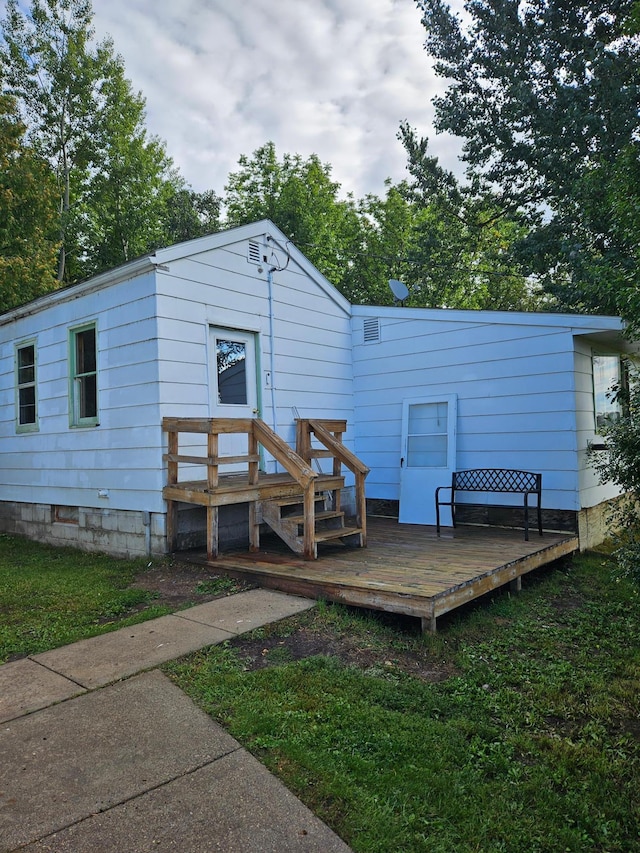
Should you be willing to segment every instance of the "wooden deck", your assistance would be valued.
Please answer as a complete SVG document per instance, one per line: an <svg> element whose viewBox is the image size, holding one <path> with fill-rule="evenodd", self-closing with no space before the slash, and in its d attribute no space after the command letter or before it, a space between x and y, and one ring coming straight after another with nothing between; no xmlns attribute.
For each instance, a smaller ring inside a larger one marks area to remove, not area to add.
<svg viewBox="0 0 640 853"><path fill-rule="evenodd" d="M274 540L265 541L257 553L237 552L223 554L208 564L220 572L256 582L260 585L311 598L321 598L346 604L415 616L421 619L423 630L435 631L438 617L506 583L519 590L522 575L551 562L578 549L578 538L570 534L532 533L529 541L524 541L523 531L469 526L443 529L441 536L437 537L435 527L400 524L391 519L368 518L368 548L355 550L342 545L326 544L320 549L317 562L304 561ZM197 556L196 561L207 563L206 556Z"/></svg>

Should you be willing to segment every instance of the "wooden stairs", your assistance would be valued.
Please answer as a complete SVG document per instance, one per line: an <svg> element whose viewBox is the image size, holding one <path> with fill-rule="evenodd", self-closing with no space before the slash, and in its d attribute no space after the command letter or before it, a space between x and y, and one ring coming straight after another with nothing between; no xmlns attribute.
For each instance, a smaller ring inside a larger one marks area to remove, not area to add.
<svg viewBox="0 0 640 853"><path fill-rule="evenodd" d="M162 492L167 503L166 534L168 551L176 550L178 528L178 504L186 503L204 506L207 512L207 559L214 560L218 555L218 511L221 506L240 503L249 504L249 539L251 552L259 550L260 526L264 522L295 551L306 559L317 559L318 544L334 540L353 547L366 547L366 507L364 482L369 470L341 441L347 422L340 420L296 419L296 451L290 447L260 419L209 419L163 418L163 429L168 435L168 451L164 456L167 466L167 483ZM246 433L248 452L235 456L222 456L219 452L219 436L227 433ZM341 493L345 485L342 466L349 469L353 475L355 495L355 521L347 521L341 505ZM268 473L261 469L261 448L267 452L284 471ZM202 469L207 479L180 479L179 465L188 466L187 470ZM332 459L332 473L315 472L312 463L324 457ZM181 434L188 434L189 453L179 453L179 441ZM194 437L202 436L204 443L203 452L193 453ZM238 465L247 465L244 473L238 471Z"/></svg>
<svg viewBox="0 0 640 853"><path fill-rule="evenodd" d="M319 543L335 540L352 547L364 547L366 530L356 524L346 525L344 512L334 507L341 504L335 493L344 486L344 478L340 477L340 484L331 482L331 490L326 490L325 477L319 476L314 488L314 514L313 543L314 557L317 557L317 547ZM302 495L261 502L261 519L296 553L304 556L305 552L304 530L305 526L304 499ZM332 477L332 482L339 478Z"/></svg>

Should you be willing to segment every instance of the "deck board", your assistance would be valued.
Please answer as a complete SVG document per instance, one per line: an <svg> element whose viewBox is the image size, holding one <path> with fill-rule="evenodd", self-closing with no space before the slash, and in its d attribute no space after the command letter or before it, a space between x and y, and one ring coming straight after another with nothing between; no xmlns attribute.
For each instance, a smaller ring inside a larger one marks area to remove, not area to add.
<svg viewBox="0 0 640 853"><path fill-rule="evenodd" d="M368 518L368 547L363 549L328 543L319 547L318 561L306 561L286 549L279 541L266 538L259 552L236 551L220 555L211 565L218 571L291 593L415 616L434 629L436 618L496 588L578 549L578 538L570 534L545 533L543 537L532 531L530 541L525 541L521 530L467 526L445 529L439 538L434 527L400 524L394 519ZM206 557L194 554L193 559L206 563Z"/></svg>

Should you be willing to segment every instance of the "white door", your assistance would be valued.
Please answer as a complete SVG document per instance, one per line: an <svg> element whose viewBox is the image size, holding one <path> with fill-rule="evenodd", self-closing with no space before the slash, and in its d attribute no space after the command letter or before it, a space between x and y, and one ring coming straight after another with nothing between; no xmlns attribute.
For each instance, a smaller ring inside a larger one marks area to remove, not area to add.
<svg viewBox="0 0 640 853"><path fill-rule="evenodd" d="M214 327L210 327L210 336L211 416L215 418L253 418L258 416L258 398L256 360L256 335L250 332ZM246 454L248 449L246 435L238 434L220 435L219 444L219 455L230 456ZM245 469L244 465L227 467L223 470L228 472L234 468Z"/></svg>
<svg viewBox="0 0 640 853"><path fill-rule="evenodd" d="M457 395L444 395L439 397L430 397L403 401L403 408L399 522L406 523L435 525L435 491L437 487L450 484L456 461ZM441 524L451 525L451 516L448 506L441 509Z"/></svg>

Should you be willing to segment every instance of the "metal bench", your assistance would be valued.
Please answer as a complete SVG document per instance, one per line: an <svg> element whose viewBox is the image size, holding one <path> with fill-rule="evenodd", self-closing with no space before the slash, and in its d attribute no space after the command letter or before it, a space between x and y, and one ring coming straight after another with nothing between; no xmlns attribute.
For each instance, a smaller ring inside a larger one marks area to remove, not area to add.
<svg viewBox="0 0 640 853"><path fill-rule="evenodd" d="M541 514L542 474L510 469L472 469L453 472L451 486L441 486L437 488L435 494L437 535L440 535L440 506L451 506L452 525L455 527L455 508L456 494L461 491L470 492L486 492L522 494L524 499L524 537L527 542L529 538L529 495L537 494L537 517L539 534L543 536ZM440 493L444 490L450 490L450 501L442 500Z"/></svg>

